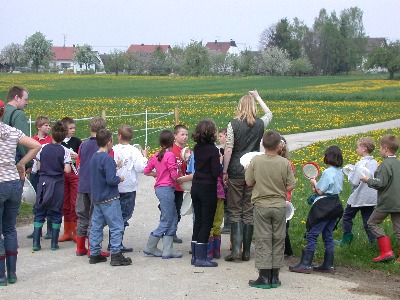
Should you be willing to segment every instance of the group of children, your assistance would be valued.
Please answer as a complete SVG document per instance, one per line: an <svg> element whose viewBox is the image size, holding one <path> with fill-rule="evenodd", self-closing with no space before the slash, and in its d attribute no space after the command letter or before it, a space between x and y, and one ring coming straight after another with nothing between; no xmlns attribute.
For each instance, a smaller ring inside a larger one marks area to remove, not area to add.
<svg viewBox="0 0 400 300"><path fill-rule="evenodd" d="M193 182L191 192L195 216L192 240L192 264L201 267L213 267L219 265L211 259L220 257L221 231L225 194L222 176L223 151L218 150L215 143L218 134L223 145L227 130L217 131L215 123L210 120L200 121L191 137L196 143L188 164L181 155L188 138L188 127L178 124L173 131L163 130L159 138L160 149L147 162L148 148L141 152L130 144L134 130L126 124L118 128L118 145L113 147L112 132L105 129L105 121L97 116L90 121L90 138L83 142L73 136L76 124L69 117L55 123L49 136L50 120L39 116L36 125L39 133L34 137L45 145L37 156L37 170L40 175L38 179L33 238L33 250L40 250L40 238L43 224L46 217L51 221L51 250L58 250L58 241L74 240L77 244L76 255L89 255L91 264L106 261L110 253L101 249L104 223L109 226L111 266L132 264L132 260L122 254L133 250L122 245L123 235L134 210L139 171L155 178L155 193L160 202L160 224L150 234L143 253L165 259L182 257L181 253L173 249L173 243L181 242L176 233L183 199L182 176L191 173ZM378 225L390 214L396 237L400 240L400 205L397 196L400 191L400 164L395 155L398 149L398 139L393 136L385 136L379 141L380 153L384 160L380 167L370 153L374 150L374 140L366 137L358 140L356 152L361 158L349 172L348 179L353 188L344 211L339 198L343 184L343 156L339 146L329 146L324 153L324 162L327 166L319 181L311 179L312 191L318 195L309 212L306 227L306 246L299 264L288 269L293 272L309 273L313 270L318 272L333 272L334 243L344 246L353 241L352 220L360 210L364 227L370 242L377 240L381 254L374 261L385 261L395 258L389 239ZM290 200L290 194L295 185L294 168L288 158L286 141L277 131L266 131L263 137L264 155L254 157L246 170L246 184L253 186L252 201L254 208L254 239L256 251L256 266L259 270L259 278L249 281L249 286L261 288L280 286L279 271L283 264L283 254L292 255L285 213L285 202ZM317 239L321 233L325 246L324 262L319 266L311 267L316 247ZM333 241L333 230L343 215L343 238L339 241ZM64 216L64 236L58 238L63 214ZM161 238L163 242L163 251L157 247ZM361 172L362 167L367 169L372 176ZM84 244L88 238L88 249Z"/></svg>

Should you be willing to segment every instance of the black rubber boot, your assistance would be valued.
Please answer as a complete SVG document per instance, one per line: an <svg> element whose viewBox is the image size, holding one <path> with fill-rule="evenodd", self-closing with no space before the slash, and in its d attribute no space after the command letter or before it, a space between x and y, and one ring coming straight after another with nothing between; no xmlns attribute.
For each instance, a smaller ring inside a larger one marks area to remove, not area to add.
<svg viewBox="0 0 400 300"><path fill-rule="evenodd" d="M47 216L47 223L46 221L47 228L47 232L44 238L45 239L52 239L52 221L50 216Z"/></svg>
<svg viewBox="0 0 400 300"><path fill-rule="evenodd" d="M43 223L34 222L33 240L33 245L32 247L33 251L39 251L41 248L40 242L42 230Z"/></svg>
<svg viewBox="0 0 400 300"><path fill-rule="evenodd" d="M271 287L271 269L260 269L259 272L259 277L255 280L249 280L249 286L252 287L266 289L270 289Z"/></svg>
<svg viewBox="0 0 400 300"><path fill-rule="evenodd" d="M17 281L16 268L17 260L17 256L18 252L6 252L6 257L7 275L8 283L10 283L11 284L16 282Z"/></svg>
<svg viewBox="0 0 400 300"><path fill-rule="evenodd" d="M195 249L196 241L191 241L191 255L192 253L191 261L191 265L194 265L195 263L196 256L195 255Z"/></svg>
<svg viewBox="0 0 400 300"><path fill-rule="evenodd" d="M51 235L51 250L53 250L54 251L59 249L58 242L60 230L61 224L52 224Z"/></svg>
<svg viewBox="0 0 400 300"><path fill-rule="evenodd" d="M231 225L229 221L229 214L226 203L225 205L224 203L224 225L221 231L221 234L226 234L230 233L231 229Z"/></svg>
<svg viewBox="0 0 400 300"><path fill-rule="evenodd" d="M317 272L321 272L330 273L334 272L333 264L334 260L334 252L332 251L325 251L324 255L324 259L323 263L319 266L317 266L313 267L313 270Z"/></svg>
<svg viewBox="0 0 400 300"><path fill-rule="evenodd" d="M313 261L314 252L310 251L303 251L301 260L299 264L297 266L289 267L290 272L304 273L308 274L311 273L312 268L311 267L312 259Z"/></svg>
<svg viewBox="0 0 400 300"><path fill-rule="evenodd" d="M124 257L124 255L120 252L116 254L111 254L111 258L110 265L113 266L124 266L132 264L132 260L128 257Z"/></svg>
<svg viewBox="0 0 400 300"><path fill-rule="evenodd" d="M7 286L7 281L5 269L6 270L5 264L6 266L6 256L4 255L0 255L0 286Z"/></svg>
<svg viewBox="0 0 400 300"><path fill-rule="evenodd" d="M273 268L271 271L271 288L276 288L280 286L281 286L281 282L279 278L279 273L280 269L278 268Z"/></svg>
<svg viewBox="0 0 400 300"><path fill-rule="evenodd" d="M121 246L120 250L122 253L133 252L133 248L129 247L125 247L122 242L123 241L124 233L123 231L122 235Z"/></svg>
<svg viewBox="0 0 400 300"><path fill-rule="evenodd" d="M243 223L239 222L241 223L231 223L231 239L232 249L231 253L227 256L225 257L225 261L233 261L237 259L241 258L241 250L243 239Z"/></svg>
<svg viewBox="0 0 400 300"><path fill-rule="evenodd" d="M250 259L250 251L252 239L253 237L254 225L246 224L244 224L243 227L243 249L242 260L245 261L249 261Z"/></svg>

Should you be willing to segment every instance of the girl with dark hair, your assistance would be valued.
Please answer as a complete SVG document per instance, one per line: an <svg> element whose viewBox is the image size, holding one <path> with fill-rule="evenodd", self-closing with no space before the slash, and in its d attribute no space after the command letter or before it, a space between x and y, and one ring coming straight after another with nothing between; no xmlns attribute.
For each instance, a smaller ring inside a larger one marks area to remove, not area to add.
<svg viewBox="0 0 400 300"><path fill-rule="evenodd" d="M160 202L161 215L158 227L150 234L147 245L144 250L145 254L165 259L182 257L182 254L173 249L173 238L176 232L178 217L175 204L175 194L176 180L178 176L176 157L170 150L174 142L174 136L172 132L168 130L165 130L161 132L159 139L161 150L152 156L144 170L144 175L156 177L156 181L154 186L156 195ZM163 251L157 248L157 244L162 237L163 241Z"/></svg>
<svg viewBox="0 0 400 300"><path fill-rule="evenodd" d="M218 264L207 259L207 249L210 231L213 224L215 212L217 207L217 180L222 171L222 162L220 156L219 150L215 145L217 131L215 123L211 120L202 120L197 125L195 131L191 136L196 143L193 154L195 158L195 171L193 177L191 192L192 201L194 209L195 218L192 237L192 263L197 267L216 267Z"/></svg>
<svg viewBox="0 0 400 300"><path fill-rule="evenodd" d="M327 148L324 153L324 162L328 167L322 174L321 179L317 182L314 178L310 180L313 191L319 196L313 202L307 219L306 226L307 231L306 236L307 244L305 249L302 254L301 262L297 266L289 267L289 271L301 273L309 273L313 270L319 272L333 272L334 252L333 230L335 229L338 219L343 215L343 207L338 195L342 192L343 180L344 177L341 168L343 161L342 151L338 146L334 145ZM311 265L317 245L317 239L321 232L325 247L324 261L322 265L311 268Z"/></svg>

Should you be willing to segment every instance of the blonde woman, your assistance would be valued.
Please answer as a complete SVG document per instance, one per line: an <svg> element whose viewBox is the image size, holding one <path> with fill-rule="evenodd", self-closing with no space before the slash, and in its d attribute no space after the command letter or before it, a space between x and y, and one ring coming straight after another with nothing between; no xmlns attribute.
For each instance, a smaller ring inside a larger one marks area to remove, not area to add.
<svg viewBox="0 0 400 300"><path fill-rule="evenodd" d="M236 117L230 121L227 127L227 138L224 156L223 180L228 187L227 200L228 210L230 215L229 220L231 224L231 237L232 251L229 255L225 257L225 261L233 261L239 259L246 261L250 260L250 249L253 233L253 208L251 201L252 187L247 186L245 180L245 171L243 167L240 163L240 157L249 152L260 151L260 142L266 128L272 119L272 113L268 107L264 102L256 90L250 92L239 100ZM257 118L257 102L261 107L264 113L261 118ZM243 245L243 254L241 254L242 243Z"/></svg>

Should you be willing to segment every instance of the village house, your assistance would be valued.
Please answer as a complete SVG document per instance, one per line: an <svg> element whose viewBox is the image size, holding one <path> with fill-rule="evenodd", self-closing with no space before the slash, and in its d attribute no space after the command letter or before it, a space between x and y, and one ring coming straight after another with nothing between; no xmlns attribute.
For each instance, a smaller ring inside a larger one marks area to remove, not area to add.
<svg viewBox="0 0 400 300"><path fill-rule="evenodd" d="M61 46L62 47L55 46L51 48L54 54L54 59L52 63L53 67L59 70L60 73L65 72L71 72L75 73L86 72L86 66L82 64L79 64L74 61L74 52L76 48L75 45L71 47ZM94 72L99 71L95 68L98 67L102 68L103 64L98 52L97 51L93 51L96 55L99 61L98 65L93 64L88 67L88 71L92 71Z"/></svg>

